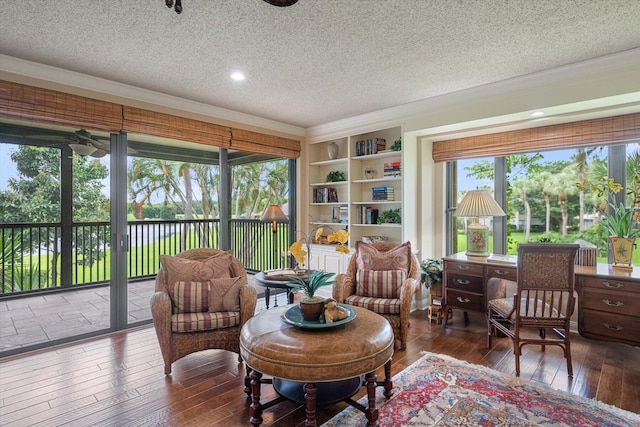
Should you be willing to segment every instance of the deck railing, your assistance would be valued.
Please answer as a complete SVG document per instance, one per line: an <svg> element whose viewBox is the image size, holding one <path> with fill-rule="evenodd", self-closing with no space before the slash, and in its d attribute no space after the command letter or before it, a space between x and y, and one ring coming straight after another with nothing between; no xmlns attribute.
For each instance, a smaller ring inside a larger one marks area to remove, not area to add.
<svg viewBox="0 0 640 427"><path fill-rule="evenodd" d="M15 296L26 293L109 283L110 277L110 235L108 222L75 223L68 234L59 223L27 224L0 224L0 241L3 249L0 270L0 278L3 284L0 297ZM161 255L174 255L187 249L207 247L219 248L219 219L207 220L133 221L128 223L128 279L146 279L155 275L159 268ZM231 235L231 251L243 264L248 271L255 271L287 267L289 261L287 254L289 233L287 224L282 224L274 234L270 224L255 220L235 219L230 221Z"/></svg>

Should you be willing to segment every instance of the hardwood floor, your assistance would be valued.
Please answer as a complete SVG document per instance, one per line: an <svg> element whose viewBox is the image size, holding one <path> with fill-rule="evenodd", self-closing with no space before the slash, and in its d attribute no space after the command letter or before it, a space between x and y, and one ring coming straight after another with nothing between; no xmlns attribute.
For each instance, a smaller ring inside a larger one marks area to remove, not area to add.
<svg viewBox="0 0 640 427"><path fill-rule="evenodd" d="M249 425L249 402L244 392L244 364L238 363L236 354L218 350L205 351L188 356L173 364L173 375L164 377L163 364L153 327L146 327L34 353L0 359L0 426L234 426ZM536 347L526 346L522 358L522 377L571 393L596 399L640 414L640 348L619 344L587 340L574 333L572 340L574 379L570 380L566 374L566 365L559 348L550 347L543 353ZM492 350L486 349L486 329L483 317L471 315L469 324L465 325L461 314L457 312L446 331L426 319L426 311L413 312L407 351L397 351L393 358L392 374L396 374L419 358L422 351L441 353L514 375L515 366L510 344L506 338L497 339ZM304 424L305 413L302 405L284 401L264 411L264 426L295 426ZM344 403L322 406L317 413L319 425L346 407ZM261 402L265 402L276 396L271 388L263 384Z"/></svg>

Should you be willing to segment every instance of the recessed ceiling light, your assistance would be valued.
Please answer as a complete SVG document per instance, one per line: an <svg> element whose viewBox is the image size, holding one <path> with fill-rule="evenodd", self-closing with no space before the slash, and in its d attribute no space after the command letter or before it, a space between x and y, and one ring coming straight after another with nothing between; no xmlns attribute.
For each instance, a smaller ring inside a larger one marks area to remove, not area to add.
<svg viewBox="0 0 640 427"><path fill-rule="evenodd" d="M535 111L531 113L531 117L540 117L544 116L545 113L542 111Z"/></svg>
<svg viewBox="0 0 640 427"><path fill-rule="evenodd" d="M234 80L237 81L241 81L245 79L245 77L243 73L239 72L233 72L230 77Z"/></svg>

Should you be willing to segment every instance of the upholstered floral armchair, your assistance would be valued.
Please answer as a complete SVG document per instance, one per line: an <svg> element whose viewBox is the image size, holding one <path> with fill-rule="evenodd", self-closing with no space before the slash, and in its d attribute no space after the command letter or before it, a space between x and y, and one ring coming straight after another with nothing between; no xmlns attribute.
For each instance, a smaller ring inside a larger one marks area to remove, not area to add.
<svg viewBox="0 0 640 427"><path fill-rule="evenodd" d="M257 294L255 289L247 285L247 276L243 265L228 252L212 249L191 249L172 257L166 256L161 257L161 267L157 275L155 292L151 299L151 308L153 321L164 361L166 375L171 374L171 366L174 361L194 352L210 349L222 349L238 353L239 361L239 341L240 331L245 322L254 315L257 299Z"/></svg>
<svg viewBox="0 0 640 427"><path fill-rule="evenodd" d="M416 256L412 254L409 241L400 245L388 242L378 242L371 245L357 241L356 250L349 263L346 274L338 274L333 290L333 298L340 303L366 308L379 314L388 320L394 332L396 349L405 349L408 333L410 312L413 298L421 282L421 270Z"/></svg>

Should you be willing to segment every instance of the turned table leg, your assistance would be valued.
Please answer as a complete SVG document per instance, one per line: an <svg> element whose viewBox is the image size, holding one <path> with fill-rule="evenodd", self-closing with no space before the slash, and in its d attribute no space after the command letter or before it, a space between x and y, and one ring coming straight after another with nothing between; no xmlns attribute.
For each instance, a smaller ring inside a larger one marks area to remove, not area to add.
<svg viewBox="0 0 640 427"><path fill-rule="evenodd" d="M254 426L259 426L263 422L262 413L263 408L260 402L260 392L262 373L255 370L251 370L251 377L252 401L250 407L250 423Z"/></svg>
<svg viewBox="0 0 640 427"><path fill-rule="evenodd" d="M384 368L385 375L384 384L384 395L386 399L390 399L393 395L392 391L393 383L392 385L391 368L391 360L390 360L385 363Z"/></svg>
<svg viewBox="0 0 640 427"><path fill-rule="evenodd" d="M370 373L366 374L365 379L367 392L368 402L367 408L365 412L366 417L368 421L367 426L376 426L378 417L378 409L376 408L375 395L377 384L377 375L374 371Z"/></svg>
<svg viewBox="0 0 640 427"><path fill-rule="evenodd" d="M317 387L315 383L304 383L305 400L306 418L305 427L316 427L316 407Z"/></svg>
<svg viewBox="0 0 640 427"><path fill-rule="evenodd" d="M246 396L251 397L252 392L251 385L251 375L252 369L248 366L245 364L246 373L244 381L244 386L245 384L244 392L248 395Z"/></svg>

